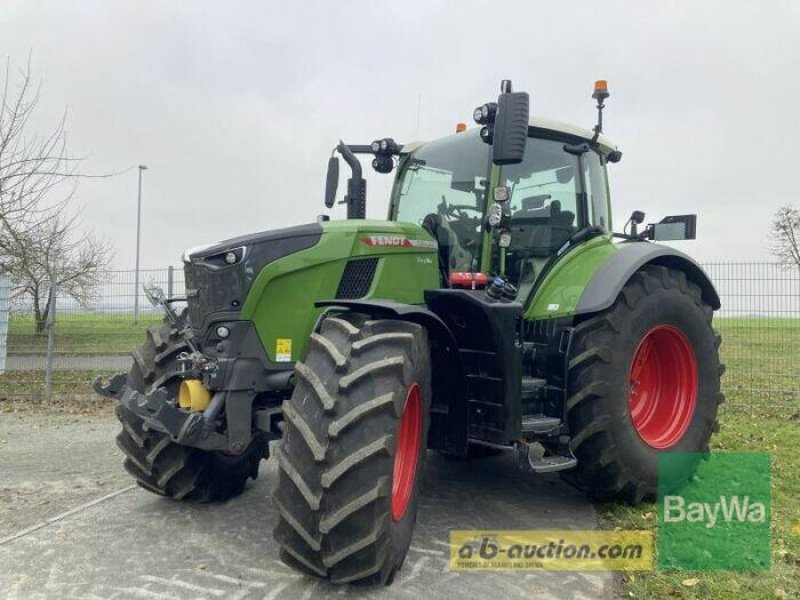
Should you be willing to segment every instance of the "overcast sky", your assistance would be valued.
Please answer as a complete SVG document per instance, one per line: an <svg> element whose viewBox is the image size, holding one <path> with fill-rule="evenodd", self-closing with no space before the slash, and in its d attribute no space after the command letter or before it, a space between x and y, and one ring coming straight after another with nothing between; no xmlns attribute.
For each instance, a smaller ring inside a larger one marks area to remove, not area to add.
<svg viewBox="0 0 800 600"><path fill-rule="evenodd" d="M624 153L623 161L611 167L612 198L618 231L633 208L646 211L649 220L696 211L699 240L679 246L701 260L769 259L765 237L771 214L782 203L800 204L798 160L800 81L800 1L645 2L465 2L405 1L401 2L112 2L45 2L4 0L0 14L0 50L20 67L32 51L34 75L43 82L40 109L32 126L47 132L67 107L71 152L87 156L84 172L124 172L116 177L84 182L78 190L86 227L116 242L116 267L131 268L135 249L136 164L145 163L142 263L146 266L177 264L184 248L250 232L311 221L321 212L327 156L338 138L360 144L388 135L402 142L451 134L457 121L469 121L473 107L496 97L502 77L531 94L532 112L589 127L594 121L591 82L602 77L610 82L604 130ZM387 179L369 170L368 215L382 218L387 208ZM338 206L333 218L345 216Z"/></svg>

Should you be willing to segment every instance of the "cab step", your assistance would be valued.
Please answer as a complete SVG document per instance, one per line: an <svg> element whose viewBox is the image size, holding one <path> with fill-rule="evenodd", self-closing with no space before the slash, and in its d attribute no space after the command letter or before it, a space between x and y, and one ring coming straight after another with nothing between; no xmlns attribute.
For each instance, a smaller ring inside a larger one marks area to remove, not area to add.
<svg viewBox="0 0 800 600"><path fill-rule="evenodd" d="M522 418L522 426L521 430L523 434L549 434L558 432L561 425L561 419L554 417L550 417L542 415L524 415Z"/></svg>
<svg viewBox="0 0 800 600"><path fill-rule="evenodd" d="M545 456L534 462L530 460L528 468L535 473L547 473L560 471L570 469L577 465L577 459L573 457L559 456Z"/></svg>
<svg viewBox="0 0 800 600"><path fill-rule="evenodd" d="M523 469L537 474L555 472L570 469L577 465L577 460L568 449L565 449L566 454L549 454L542 444L535 442L526 443L521 442L516 444L516 447L518 455L519 467Z"/></svg>

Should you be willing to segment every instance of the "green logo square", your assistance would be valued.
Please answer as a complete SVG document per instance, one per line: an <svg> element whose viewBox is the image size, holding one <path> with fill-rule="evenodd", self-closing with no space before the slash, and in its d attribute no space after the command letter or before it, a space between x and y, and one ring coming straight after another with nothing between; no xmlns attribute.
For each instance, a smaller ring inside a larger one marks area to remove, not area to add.
<svg viewBox="0 0 800 600"><path fill-rule="evenodd" d="M665 570L738 570L757 571L770 569L770 457L768 453L676 453L659 454L658 525L658 568Z"/></svg>

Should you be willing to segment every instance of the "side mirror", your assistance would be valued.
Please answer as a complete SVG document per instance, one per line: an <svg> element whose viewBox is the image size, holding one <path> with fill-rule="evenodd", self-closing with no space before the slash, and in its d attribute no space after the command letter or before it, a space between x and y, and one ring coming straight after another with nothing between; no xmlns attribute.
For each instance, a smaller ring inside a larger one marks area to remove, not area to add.
<svg viewBox="0 0 800 600"><path fill-rule="evenodd" d="M326 179L325 200L325 207L330 208L334 207L337 192L339 177L339 161L337 156L331 156L328 162L328 166Z"/></svg>
<svg viewBox="0 0 800 600"><path fill-rule="evenodd" d="M681 215L667 216L659 222L650 226L650 239L657 241L666 241L689 240L696 239L696 227L697 215Z"/></svg>
<svg viewBox="0 0 800 600"><path fill-rule="evenodd" d="M498 165L518 164L523 161L528 136L529 114L529 96L527 92L510 92L501 94L498 99L493 136L493 162Z"/></svg>

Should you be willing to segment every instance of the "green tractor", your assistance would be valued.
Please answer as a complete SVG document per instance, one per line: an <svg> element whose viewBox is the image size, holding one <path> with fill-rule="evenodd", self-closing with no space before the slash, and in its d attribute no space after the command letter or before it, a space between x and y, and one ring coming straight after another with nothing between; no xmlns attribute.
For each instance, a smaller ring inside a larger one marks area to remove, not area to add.
<svg viewBox="0 0 800 600"><path fill-rule="evenodd" d="M241 493L273 446L280 470L272 501L281 519L274 533L283 560L301 571L337 582L391 582L409 549L428 450L463 459L510 451L532 473L556 472L595 498L640 502L656 493L658 453L674 451L704 452L717 428L721 368L712 317L721 302L709 278L691 257L653 241L695 238L695 215L680 215L641 227L645 215L635 211L622 233L613 233L607 167L622 155L602 133L602 112L608 92L604 81L594 87L599 119L593 131L529 116L529 96L504 81L498 98L473 112L479 127L429 142L402 145L387 137L366 145L337 144L329 163L325 205L335 204L340 154L351 169L346 192L347 220L331 221L323 215L314 223L244 236L185 252L186 298L167 298L156 288L145 290L152 302L163 305L167 317L135 351L130 372L96 384L97 392L116 399L126 469L145 490L178 500L221 501ZM386 221L365 220L366 188L357 154L367 155L378 173L396 172Z"/></svg>

